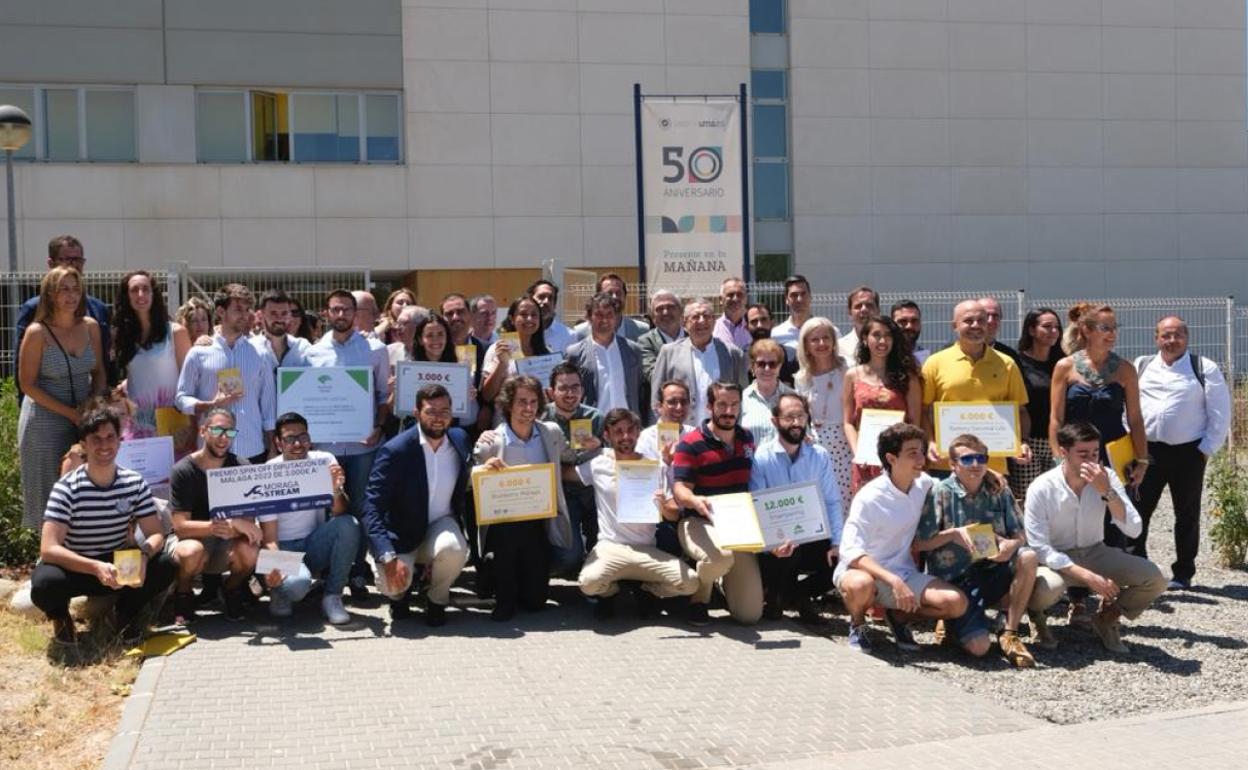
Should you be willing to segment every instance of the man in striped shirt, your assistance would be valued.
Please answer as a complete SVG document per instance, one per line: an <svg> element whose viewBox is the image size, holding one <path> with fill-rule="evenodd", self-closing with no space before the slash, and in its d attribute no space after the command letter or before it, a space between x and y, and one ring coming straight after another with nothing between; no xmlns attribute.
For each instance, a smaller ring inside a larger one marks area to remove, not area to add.
<svg viewBox="0 0 1248 770"><path fill-rule="evenodd" d="M86 450L87 463L62 477L54 486L45 509L38 563L32 576L31 599L54 623L54 650L68 653L76 642L75 627L68 610L71 597L83 595L104 595L118 591L117 613L122 639L128 644L137 642L142 636L141 610L172 583L177 568L172 556L163 552L164 538L155 503L140 473L116 466L115 459L120 442L120 423L117 415L103 409L87 413L80 425L80 439ZM140 552L139 585L122 585L114 553L134 548ZM144 538L134 545L133 527L136 521Z"/></svg>

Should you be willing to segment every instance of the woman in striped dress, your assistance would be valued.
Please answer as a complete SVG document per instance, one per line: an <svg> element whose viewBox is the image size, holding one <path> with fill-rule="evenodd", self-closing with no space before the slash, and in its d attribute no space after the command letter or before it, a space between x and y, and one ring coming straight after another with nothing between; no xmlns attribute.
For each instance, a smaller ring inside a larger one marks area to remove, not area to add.
<svg viewBox="0 0 1248 770"><path fill-rule="evenodd" d="M25 396L19 417L18 438L23 498L23 526L40 528L49 493L58 479L61 458L77 439L77 428L81 408L91 396L103 393L108 386L99 326L86 312L86 296L80 272L71 267L55 267L41 281L40 297L32 323L26 330L20 345L18 377Z"/></svg>

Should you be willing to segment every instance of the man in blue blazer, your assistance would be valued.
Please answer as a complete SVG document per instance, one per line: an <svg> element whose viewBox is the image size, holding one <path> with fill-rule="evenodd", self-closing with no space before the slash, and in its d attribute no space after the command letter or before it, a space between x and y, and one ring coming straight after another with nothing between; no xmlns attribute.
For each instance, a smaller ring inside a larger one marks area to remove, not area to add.
<svg viewBox="0 0 1248 770"><path fill-rule="evenodd" d="M426 623L431 626L443 626L451 587L467 562L469 549L459 523L465 517L469 448L464 430L450 426L452 419L452 400L445 386L429 384L418 391L416 400L417 424L394 437L376 453L363 506L363 522L374 560L382 567L377 576L378 590L390 600L391 620L400 620L410 616L409 599L416 565L431 565L431 576L426 595Z"/></svg>
<svg viewBox="0 0 1248 770"><path fill-rule="evenodd" d="M586 316L590 329L590 335L568 347L565 357L580 370L583 389L583 403L596 408L604 414L614 408L625 408L638 414L645 420L648 414L649 401L641 371L641 356L637 343L616 334L621 308L618 300L606 292L599 292L587 302Z"/></svg>

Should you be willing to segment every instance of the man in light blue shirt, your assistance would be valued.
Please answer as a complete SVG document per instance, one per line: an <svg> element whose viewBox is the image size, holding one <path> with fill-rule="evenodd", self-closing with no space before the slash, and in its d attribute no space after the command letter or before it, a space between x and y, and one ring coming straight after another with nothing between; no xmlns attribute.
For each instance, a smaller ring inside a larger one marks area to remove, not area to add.
<svg viewBox="0 0 1248 770"><path fill-rule="evenodd" d="M765 595L764 617L775 619L782 617L784 608L795 599L803 623L818 624L823 622L813 602L828 591L832 583L832 566L837 559L843 521L839 492L827 449L805 441L810 418L809 404L804 396L790 392L781 395L772 411L776 436L755 450L751 466L750 490L755 491L809 482L818 483L824 504L827 530L829 538L797 545L786 543L771 553L759 555ZM803 570L812 573L800 583L798 577Z"/></svg>

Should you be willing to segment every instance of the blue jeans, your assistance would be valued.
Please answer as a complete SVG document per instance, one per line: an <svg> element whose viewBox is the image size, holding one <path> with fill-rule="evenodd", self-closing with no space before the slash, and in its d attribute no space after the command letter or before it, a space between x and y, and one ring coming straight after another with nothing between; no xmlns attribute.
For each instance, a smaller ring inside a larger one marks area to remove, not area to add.
<svg viewBox="0 0 1248 770"><path fill-rule="evenodd" d="M564 484L564 494L571 526L572 538L568 547L551 546L551 574L579 573L587 553L593 546L597 539L597 515L593 488L577 484Z"/></svg>
<svg viewBox="0 0 1248 770"><path fill-rule="evenodd" d="M362 542L361 529L357 519L348 513L329 518L304 539L284 540L279 542L279 549L286 551L303 551L304 557L297 576L287 576L274 592L279 592L293 603L301 601L311 589L313 576L326 572L325 587L326 595L340 595L344 589L359 546Z"/></svg>
<svg viewBox="0 0 1248 770"><path fill-rule="evenodd" d="M376 448L364 453L349 455L337 455L336 460L343 469L345 476L345 491L348 497L348 512L357 520L362 520L362 512L369 478L376 451ZM353 561L352 575L369 573L365 559L367 539L360 538Z"/></svg>

